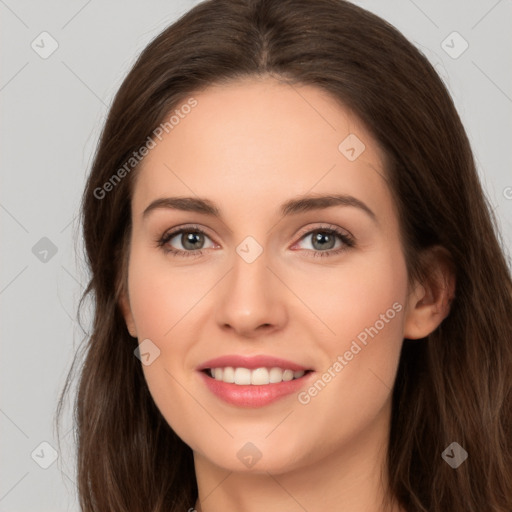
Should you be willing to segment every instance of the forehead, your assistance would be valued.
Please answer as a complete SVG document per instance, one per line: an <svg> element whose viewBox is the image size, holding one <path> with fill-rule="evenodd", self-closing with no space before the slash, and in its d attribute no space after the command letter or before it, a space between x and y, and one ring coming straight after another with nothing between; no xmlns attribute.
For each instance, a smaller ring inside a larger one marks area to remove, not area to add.
<svg viewBox="0 0 512 512"><path fill-rule="evenodd" d="M134 210L141 212L150 200L166 195L208 196L217 203L229 198L244 198L245 203L270 204L291 196L314 192L337 191L363 195L370 199L372 187L383 187L383 158L379 147L355 115L323 90L314 86L285 84L270 78L240 80L227 84L213 86L191 95L166 117L174 115L172 127L165 131L144 159L138 173L133 202ZM193 108L184 107L193 104Z"/></svg>

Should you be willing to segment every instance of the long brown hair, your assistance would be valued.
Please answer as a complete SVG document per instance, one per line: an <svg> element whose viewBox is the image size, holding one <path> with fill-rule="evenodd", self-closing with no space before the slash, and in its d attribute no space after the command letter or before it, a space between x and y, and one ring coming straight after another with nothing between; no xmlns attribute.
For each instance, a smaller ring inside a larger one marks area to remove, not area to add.
<svg viewBox="0 0 512 512"><path fill-rule="evenodd" d="M407 511L452 512L512 511L512 282L494 218L479 181L468 139L451 97L427 58L386 21L344 0L209 0L196 6L158 36L143 51L120 88L109 111L82 200L81 217L90 280L80 302L91 296L94 310L92 333L87 338L74 410L76 425L78 491L83 512L183 511L194 506L197 494L192 451L171 429L155 405L148 390L139 361L133 353L138 341L129 335L118 303L125 284L131 229L131 197L137 165L109 187L104 186L142 145L173 108L193 93L213 84L244 77L269 75L291 84L309 84L322 88L358 115L387 156L386 174L398 211L409 279L430 279L422 256L429 247L440 246L449 254L456 276L456 294L450 314L432 334L421 340L404 340L393 397L388 463L391 493ZM442 459L441 452L455 440L469 453L469 459L455 470ZM79 363L75 360L59 402L58 415L72 374Z"/></svg>

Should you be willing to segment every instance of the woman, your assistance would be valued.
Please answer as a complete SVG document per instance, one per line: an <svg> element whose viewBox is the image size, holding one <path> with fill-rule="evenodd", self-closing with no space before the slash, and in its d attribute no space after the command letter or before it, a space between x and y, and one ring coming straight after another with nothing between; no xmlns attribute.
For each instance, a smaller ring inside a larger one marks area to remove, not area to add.
<svg viewBox="0 0 512 512"><path fill-rule="evenodd" d="M511 428L512 303L510 271L498 241L494 221L478 179L468 139L447 90L425 57L394 28L373 14L342 0L211 0L197 5L147 46L122 85L109 112L83 198L82 219L91 279L83 298L93 293L95 313L93 331L87 345L76 404L79 496L83 511L273 510L430 511L506 511L512 509Z"/></svg>

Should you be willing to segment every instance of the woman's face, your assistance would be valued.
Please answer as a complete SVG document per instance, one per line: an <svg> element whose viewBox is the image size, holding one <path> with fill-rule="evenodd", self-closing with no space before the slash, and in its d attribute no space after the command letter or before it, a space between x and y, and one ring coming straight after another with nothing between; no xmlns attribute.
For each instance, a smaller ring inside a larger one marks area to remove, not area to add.
<svg viewBox="0 0 512 512"><path fill-rule="evenodd" d="M194 94L193 108L182 108L142 163L132 199L132 231L128 276L128 300L123 305L129 331L139 339L145 377L154 401L173 430L194 450L196 457L231 471L269 471L274 474L303 467L338 453L356 454L362 445L380 446L387 441L391 394L403 339L410 324L406 267L399 237L399 225L391 194L385 181L382 156L374 140L357 119L320 89L310 86L289 86L268 78L242 80ZM213 367L219 380L213 378L203 369Z"/></svg>

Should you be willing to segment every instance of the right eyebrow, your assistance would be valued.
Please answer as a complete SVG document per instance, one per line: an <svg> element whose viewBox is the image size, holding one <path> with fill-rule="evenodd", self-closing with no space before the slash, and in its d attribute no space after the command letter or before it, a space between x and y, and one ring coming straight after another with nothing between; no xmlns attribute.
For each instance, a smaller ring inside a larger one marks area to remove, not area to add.
<svg viewBox="0 0 512 512"><path fill-rule="evenodd" d="M172 209L184 211L188 211L200 213L220 218L221 216L220 210L210 201L208 199L189 197L167 197L157 199L150 203L143 212L143 218L147 217L152 211L159 209Z"/></svg>

